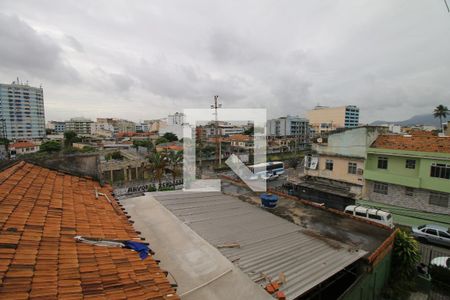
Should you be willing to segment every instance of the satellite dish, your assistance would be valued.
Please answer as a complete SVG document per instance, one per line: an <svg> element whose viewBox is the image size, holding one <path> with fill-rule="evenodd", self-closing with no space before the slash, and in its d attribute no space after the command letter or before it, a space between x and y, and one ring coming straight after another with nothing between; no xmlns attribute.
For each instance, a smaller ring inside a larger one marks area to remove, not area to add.
<svg viewBox="0 0 450 300"><path fill-rule="evenodd" d="M322 143L323 139L322 141L322 138L317 138L317 143Z"/></svg>

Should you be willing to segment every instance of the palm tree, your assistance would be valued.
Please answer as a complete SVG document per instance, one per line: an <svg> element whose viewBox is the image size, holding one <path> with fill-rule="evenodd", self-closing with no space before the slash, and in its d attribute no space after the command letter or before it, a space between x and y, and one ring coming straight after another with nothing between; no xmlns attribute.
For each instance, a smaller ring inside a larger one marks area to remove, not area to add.
<svg viewBox="0 0 450 300"><path fill-rule="evenodd" d="M436 107L433 112L433 116L440 119L441 132L443 133L443 125L442 120L443 118L446 119L448 111L448 108L445 106L441 104Z"/></svg>
<svg viewBox="0 0 450 300"><path fill-rule="evenodd" d="M173 188L175 189L175 185L176 179L181 173L182 169L180 167L183 161L183 155L182 151L172 151L167 154L166 159L167 162L172 175L173 184Z"/></svg>
<svg viewBox="0 0 450 300"><path fill-rule="evenodd" d="M164 154L162 154L158 152L154 152L150 155L149 160L150 164L153 171L153 175L154 177L158 182L158 190L161 186L161 182L164 175L165 169L167 164L167 160Z"/></svg>

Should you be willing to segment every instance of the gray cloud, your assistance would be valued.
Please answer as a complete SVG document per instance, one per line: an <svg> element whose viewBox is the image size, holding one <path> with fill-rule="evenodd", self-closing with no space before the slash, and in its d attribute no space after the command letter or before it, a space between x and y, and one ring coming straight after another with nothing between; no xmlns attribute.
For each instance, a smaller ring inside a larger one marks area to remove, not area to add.
<svg viewBox="0 0 450 300"><path fill-rule="evenodd" d="M32 76L46 78L59 82L72 82L78 80L78 74L75 69L68 64L64 59L61 47L53 40L48 36L37 32L30 26L16 16L10 15L0 14L0 41L1 39L0 53L1 61L0 68L10 70L13 72L25 72Z"/></svg>
<svg viewBox="0 0 450 300"><path fill-rule="evenodd" d="M83 46L75 37L68 35L65 36L68 43L74 50L80 52L84 52L84 50Z"/></svg>
<svg viewBox="0 0 450 300"><path fill-rule="evenodd" d="M270 118L285 114L303 114L315 105L360 105L364 122L380 119L400 119L429 111L439 103L450 105L448 83L450 76L450 18L441 3L417 0L381 1L358 0L338 1L289 1L249 0L239 2L194 0L187 3L158 0L150 2L136 0L133 5L118 1L24 1L2 0L0 4L0 55L0 81L14 80L16 74L45 85L48 116L53 117L86 114L90 116L113 115L133 119L160 117L186 107L208 107L214 94L218 94L225 107L267 107ZM60 86L61 82L74 82L78 83Z"/></svg>

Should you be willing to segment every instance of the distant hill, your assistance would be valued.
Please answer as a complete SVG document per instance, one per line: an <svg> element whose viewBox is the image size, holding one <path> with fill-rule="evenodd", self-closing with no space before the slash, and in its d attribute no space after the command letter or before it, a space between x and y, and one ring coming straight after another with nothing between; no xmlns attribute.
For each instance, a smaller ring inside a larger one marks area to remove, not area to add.
<svg viewBox="0 0 450 300"><path fill-rule="evenodd" d="M439 118L434 118L432 114L424 114L420 115L416 115L406 120L400 121L380 121L382 120L372 122L371 125L391 124L395 124L404 126L415 125L430 125L435 126L438 128L440 127L439 120ZM443 121L444 123L444 118Z"/></svg>

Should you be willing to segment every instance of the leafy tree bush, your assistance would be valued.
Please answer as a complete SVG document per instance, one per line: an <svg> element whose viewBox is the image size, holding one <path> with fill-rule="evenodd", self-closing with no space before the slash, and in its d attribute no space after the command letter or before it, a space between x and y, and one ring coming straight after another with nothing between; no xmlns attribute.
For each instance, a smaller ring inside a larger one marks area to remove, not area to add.
<svg viewBox="0 0 450 300"><path fill-rule="evenodd" d="M66 148L72 147L73 143L81 141L82 140L78 137L76 132L74 131L67 131L65 132L64 133L64 143Z"/></svg>
<svg viewBox="0 0 450 300"><path fill-rule="evenodd" d="M253 136L254 134L254 127L252 126L250 127L244 131L244 134L247 135Z"/></svg>
<svg viewBox="0 0 450 300"><path fill-rule="evenodd" d="M157 145L169 142L169 140L168 140L164 137L159 137L155 142L156 146Z"/></svg>
<svg viewBox="0 0 450 300"><path fill-rule="evenodd" d="M124 157L123 156L120 152L121 151L115 151L111 153L108 153L105 157L105 158L107 161L111 159L118 160L123 160Z"/></svg>
<svg viewBox="0 0 450 300"><path fill-rule="evenodd" d="M147 148L148 152L152 151L154 148L154 146L151 140L134 140L133 143L133 147L135 147L137 151L138 147L142 147Z"/></svg>
<svg viewBox="0 0 450 300"><path fill-rule="evenodd" d="M399 230L396 235L394 246L392 253L392 260L389 287L387 290L387 296L391 299L408 299L409 295L415 288L416 267L420 260L420 252L418 243L407 231Z"/></svg>
<svg viewBox="0 0 450 300"><path fill-rule="evenodd" d="M40 152L45 152L49 153L54 152L59 152L62 148L62 146L60 142L56 141L49 141L42 143L40 146Z"/></svg>
<svg viewBox="0 0 450 300"><path fill-rule="evenodd" d="M288 162L288 163L291 168L296 169L298 166L300 162L298 158L291 158Z"/></svg>
<svg viewBox="0 0 450 300"><path fill-rule="evenodd" d="M153 192L157 190L155 186L153 185L149 185L148 190L148 192Z"/></svg>
<svg viewBox="0 0 450 300"><path fill-rule="evenodd" d="M89 146L84 146L81 150L81 152L85 153L94 152L96 151L96 148Z"/></svg>
<svg viewBox="0 0 450 300"><path fill-rule="evenodd" d="M166 132L162 137L169 141L170 142L174 141L178 141L178 137L173 133L169 132Z"/></svg>

